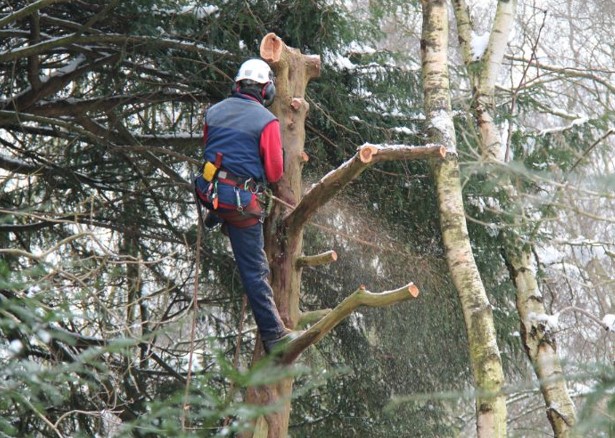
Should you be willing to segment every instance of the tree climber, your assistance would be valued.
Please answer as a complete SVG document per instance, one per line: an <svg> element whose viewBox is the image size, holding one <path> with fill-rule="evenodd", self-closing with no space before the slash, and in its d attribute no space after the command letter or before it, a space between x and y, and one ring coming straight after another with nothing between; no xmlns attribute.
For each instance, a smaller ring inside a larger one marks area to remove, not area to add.
<svg viewBox="0 0 615 438"><path fill-rule="evenodd" d="M279 121L266 107L271 104L275 96L274 75L268 64L259 59L249 59L241 65L236 76L231 96L212 106L206 111L204 123L204 160L203 173L195 179L197 194L201 202L209 211L205 220L206 226L211 227L223 222L223 232L228 235L245 292L247 296L266 352L279 349L298 334L285 327L274 302L272 289L268 282L269 266L264 250L263 221L266 215L265 202L266 183L275 184L283 175L283 156Z"/></svg>

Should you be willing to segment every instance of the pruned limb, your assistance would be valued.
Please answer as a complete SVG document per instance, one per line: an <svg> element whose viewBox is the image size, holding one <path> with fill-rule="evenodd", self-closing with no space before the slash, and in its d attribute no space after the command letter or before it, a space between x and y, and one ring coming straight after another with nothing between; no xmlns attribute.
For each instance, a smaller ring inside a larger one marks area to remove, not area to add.
<svg viewBox="0 0 615 438"><path fill-rule="evenodd" d="M314 323L321 319L333 310L329 308L324 309L320 309L311 311L303 312L300 315L299 319L295 328L300 330L303 329L309 325Z"/></svg>
<svg viewBox="0 0 615 438"><path fill-rule="evenodd" d="M348 184L361 174L366 169L373 164L381 161L400 160L411 160L435 158L443 159L446 154L446 149L440 145L415 146L397 145L381 145L365 144L360 147L355 155L337 168L326 175L305 194L292 213L287 216L286 220L289 227L295 229L304 225L317 210L327 202Z"/></svg>
<svg viewBox="0 0 615 438"><path fill-rule="evenodd" d="M409 146L405 145L385 145L381 146L368 144L364 144L359 150L361 160L366 163L372 164L383 161L408 160L416 160L437 158L440 159L444 158L446 154L446 148L441 145Z"/></svg>
<svg viewBox="0 0 615 438"><path fill-rule="evenodd" d="M398 289L379 293L373 293L368 291L362 286L346 298L332 310L328 313L309 329L305 331L302 335L291 341L286 348L280 362L284 364L290 364L306 349L311 345L317 342L322 338L357 308L361 306L376 307L381 307L386 306L417 297L419 293L418 289L412 282Z"/></svg>
<svg viewBox="0 0 615 438"><path fill-rule="evenodd" d="M333 250L331 250L320 254L308 256L303 256L297 259L296 264L297 268L301 268L307 266L317 266L326 264L337 261L337 253Z"/></svg>

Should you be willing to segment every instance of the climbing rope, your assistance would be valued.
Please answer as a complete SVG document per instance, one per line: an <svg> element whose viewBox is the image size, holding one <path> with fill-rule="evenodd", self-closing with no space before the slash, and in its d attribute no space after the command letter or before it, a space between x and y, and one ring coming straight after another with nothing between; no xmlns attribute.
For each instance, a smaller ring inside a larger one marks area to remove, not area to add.
<svg viewBox="0 0 615 438"><path fill-rule="evenodd" d="M182 410L181 422L182 430L186 431L186 418L189 407L189 389L191 381L195 339L197 320L198 304L199 274L201 251L201 246L202 232L204 225L199 202L196 198L196 193L193 189L193 195L197 204L197 208L199 217L199 227L197 227L196 244L195 265L194 284L192 301L193 315L191 324L191 328L189 344L188 368Z"/></svg>

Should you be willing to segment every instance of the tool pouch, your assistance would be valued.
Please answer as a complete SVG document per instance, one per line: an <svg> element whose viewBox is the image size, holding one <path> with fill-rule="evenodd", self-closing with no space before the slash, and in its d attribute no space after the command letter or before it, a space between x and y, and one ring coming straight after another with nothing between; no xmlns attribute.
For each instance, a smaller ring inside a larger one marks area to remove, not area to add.
<svg viewBox="0 0 615 438"><path fill-rule="evenodd" d="M208 161L204 164L203 169L203 177L206 181L211 182L214 180L219 169L215 165L215 164Z"/></svg>
<svg viewBox="0 0 615 438"><path fill-rule="evenodd" d="M212 182L216 178L217 174L221 167L222 163L223 155L220 151L216 153L215 163L208 161L203 165L202 175L205 181Z"/></svg>

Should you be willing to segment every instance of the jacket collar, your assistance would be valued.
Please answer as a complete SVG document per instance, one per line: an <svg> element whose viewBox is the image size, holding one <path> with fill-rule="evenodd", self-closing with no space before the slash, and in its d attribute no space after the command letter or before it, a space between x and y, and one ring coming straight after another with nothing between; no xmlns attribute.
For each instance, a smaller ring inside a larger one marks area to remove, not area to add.
<svg viewBox="0 0 615 438"><path fill-rule="evenodd" d="M257 102L263 105L264 102L262 97L255 89L253 93L252 90L245 90L244 88L243 92L235 91L232 93L232 97L236 97Z"/></svg>

